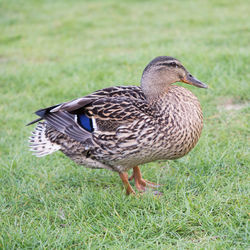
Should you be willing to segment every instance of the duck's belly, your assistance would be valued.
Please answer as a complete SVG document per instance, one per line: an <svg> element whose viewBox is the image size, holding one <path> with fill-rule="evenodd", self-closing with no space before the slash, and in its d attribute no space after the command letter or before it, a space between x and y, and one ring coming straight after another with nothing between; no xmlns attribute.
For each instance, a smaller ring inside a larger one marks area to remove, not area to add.
<svg viewBox="0 0 250 250"><path fill-rule="evenodd" d="M159 160L168 160L177 159L185 155L192 150L198 141L200 134L201 130L197 131L187 129L185 130L181 130L177 133L175 138L169 135L163 135L159 133L156 137L152 138L151 139L149 135L149 140L147 140L142 144L138 144L138 148L128 152L124 151L120 158L116 160L114 166L123 166L127 169L142 164Z"/></svg>

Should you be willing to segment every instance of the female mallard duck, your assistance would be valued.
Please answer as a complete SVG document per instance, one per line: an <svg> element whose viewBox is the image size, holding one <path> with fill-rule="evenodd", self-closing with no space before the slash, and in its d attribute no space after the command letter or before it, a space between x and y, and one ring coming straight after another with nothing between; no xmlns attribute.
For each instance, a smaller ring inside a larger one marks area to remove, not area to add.
<svg viewBox="0 0 250 250"><path fill-rule="evenodd" d="M118 172L126 189L127 194L135 193L128 181L134 178L136 187L140 191L144 191L146 185L155 187L155 184L142 178L138 165L153 161L165 159L177 159L187 154L196 144L201 134L203 123L203 115L198 99L188 90L179 86L173 86L172 84L179 81L202 88L208 88L205 84L193 77L176 58L162 56L154 59L144 69L141 80L141 86L119 86L102 89L84 97L43 109L38 110L36 114L41 117L29 124L45 119L43 122L39 122L30 140L32 150L36 156L41 157L59 150L69 157L78 164L91 168L102 168ZM127 171L133 167L133 174L129 179Z"/></svg>

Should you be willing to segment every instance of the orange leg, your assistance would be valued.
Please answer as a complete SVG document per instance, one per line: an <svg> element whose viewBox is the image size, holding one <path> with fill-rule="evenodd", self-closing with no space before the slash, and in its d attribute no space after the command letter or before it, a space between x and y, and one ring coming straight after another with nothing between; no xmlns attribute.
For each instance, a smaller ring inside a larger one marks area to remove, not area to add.
<svg viewBox="0 0 250 250"><path fill-rule="evenodd" d="M153 187L159 187L160 185L143 179L139 168L138 166L137 166L133 168L133 173L131 177L130 176L129 180L135 179L135 183L136 187L139 191L143 192L145 191L145 187L147 186L155 188Z"/></svg>
<svg viewBox="0 0 250 250"><path fill-rule="evenodd" d="M128 174L126 172L123 172L119 173L121 179L124 185L126 190L126 193L127 195L131 194L135 194L135 192L131 186L128 180Z"/></svg>

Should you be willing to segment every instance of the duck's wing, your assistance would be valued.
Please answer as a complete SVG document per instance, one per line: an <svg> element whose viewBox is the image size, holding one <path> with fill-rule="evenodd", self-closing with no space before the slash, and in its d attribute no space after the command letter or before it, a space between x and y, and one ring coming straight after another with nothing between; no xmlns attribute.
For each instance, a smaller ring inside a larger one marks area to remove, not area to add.
<svg viewBox="0 0 250 250"><path fill-rule="evenodd" d="M29 124L31 124L41 119L45 119L48 123L58 131L65 134L78 141L82 142L91 141L92 139L92 132L97 129L107 131L113 131L122 124L127 123L136 119L142 110L145 109L145 98L139 87L133 86L120 86L118 87L112 87L97 91L90 95L65 103L39 110L36 113L40 118Z"/></svg>
<svg viewBox="0 0 250 250"><path fill-rule="evenodd" d="M70 113L66 111L51 112L51 110L60 105L54 106L43 109L40 109L34 113L41 117L33 121L26 125L30 125L37 122L41 120L45 120L48 124L58 131L69 136L71 138L76 140L80 142L89 142L91 145L91 133L87 130L84 129L79 126L75 119L76 115Z"/></svg>

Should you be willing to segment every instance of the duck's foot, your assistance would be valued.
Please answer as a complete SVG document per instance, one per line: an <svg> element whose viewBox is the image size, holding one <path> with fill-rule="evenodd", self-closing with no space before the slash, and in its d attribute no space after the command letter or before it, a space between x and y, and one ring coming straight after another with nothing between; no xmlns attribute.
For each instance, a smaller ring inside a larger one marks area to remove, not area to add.
<svg viewBox="0 0 250 250"><path fill-rule="evenodd" d="M126 190L126 194L128 195L131 194L135 195L136 194L134 190L131 186L129 182L130 181L134 179L136 188L139 192L145 192L146 188L146 187L155 188L159 187L160 185L143 179L139 168L138 166L137 166L133 168L133 173L131 177L129 179L127 172L123 172L119 173L121 179L123 183ZM161 192L157 191L152 192L156 195L161 195Z"/></svg>
<svg viewBox="0 0 250 250"><path fill-rule="evenodd" d="M138 166L137 166L133 168L133 172L132 176L127 180L131 181L133 179L135 180L135 184L138 191L139 190L140 192L144 192L146 188L146 186L148 187L155 188L160 187L160 185L143 179L139 168Z"/></svg>
<svg viewBox="0 0 250 250"><path fill-rule="evenodd" d="M126 172L123 172L119 173L121 179L124 185L126 190L126 193L127 195L131 194L135 194L135 192L131 186L128 180L128 174Z"/></svg>

